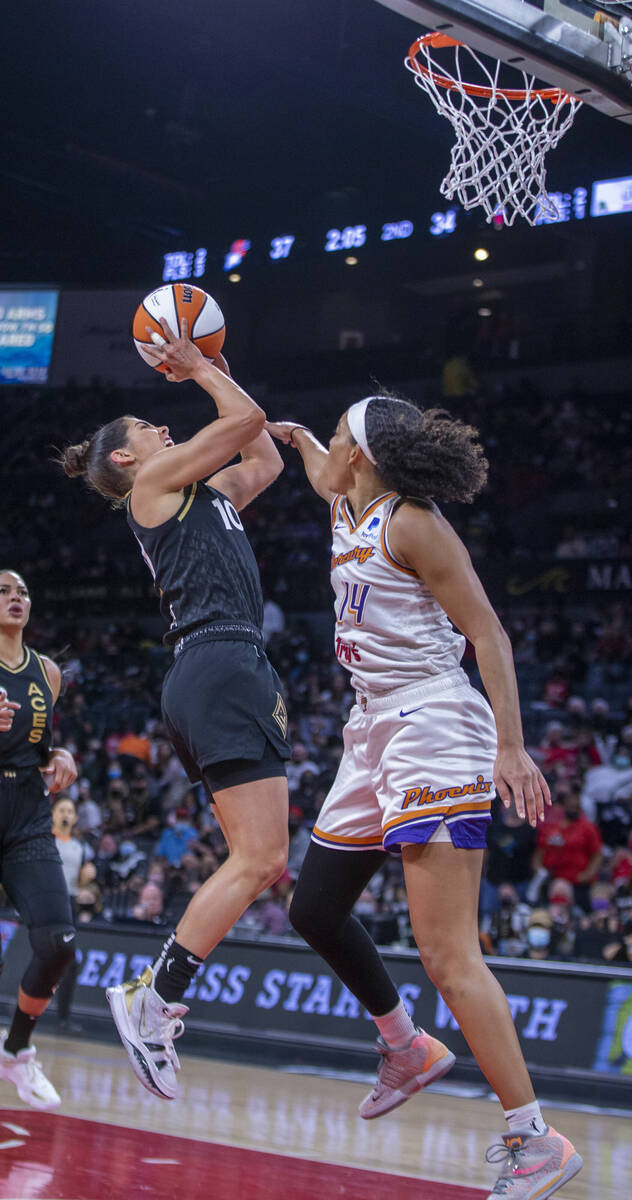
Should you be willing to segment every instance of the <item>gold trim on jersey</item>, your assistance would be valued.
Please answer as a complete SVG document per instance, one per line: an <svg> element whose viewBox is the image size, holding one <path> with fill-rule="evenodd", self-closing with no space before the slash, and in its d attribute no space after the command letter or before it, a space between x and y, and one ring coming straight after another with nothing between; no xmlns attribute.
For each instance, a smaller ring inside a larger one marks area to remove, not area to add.
<svg viewBox="0 0 632 1200"><path fill-rule="evenodd" d="M54 695L52 686L47 674L46 668L40 655L34 650L33 652L42 672L45 681L50 691L52 696Z"/></svg>
<svg viewBox="0 0 632 1200"><path fill-rule="evenodd" d="M335 496L333 501L331 505L331 527L333 532L337 516L338 509L342 496L339 494Z"/></svg>
<svg viewBox="0 0 632 1200"><path fill-rule="evenodd" d="M191 492L177 516L177 520L181 522L189 511L195 497L197 488L197 482L194 482L191 486Z"/></svg>
<svg viewBox="0 0 632 1200"><path fill-rule="evenodd" d="M0 668L7 671L12 674L17 674L22 672L28 665L30 661L30 655L31 653L29 648L25 646L23 649L24 651L24 657L22 662L18 667L13 668L0 659Z"/></svg>
<svg viewBox="0 0 632 1200"><path fill-rule="evenodd" d="M381 535L381 548L387 563L406 575L413 577L417 577L417 572L412 568L406 566L395 559L388 545L387 534L389 524L394 512L396 511L395 505L388 515L383 525Z"/></svg>
<svg viewBox="0 0 632 1200"><path fill-rule="evenodd" d="M391 491L380 496L370 503L358 520L356 524L353 524L351 519L347 497L343 496L343 503L341 506L341 510L351 533L355 532L371 513L380 505L385 501L398 494Z"/></svg>

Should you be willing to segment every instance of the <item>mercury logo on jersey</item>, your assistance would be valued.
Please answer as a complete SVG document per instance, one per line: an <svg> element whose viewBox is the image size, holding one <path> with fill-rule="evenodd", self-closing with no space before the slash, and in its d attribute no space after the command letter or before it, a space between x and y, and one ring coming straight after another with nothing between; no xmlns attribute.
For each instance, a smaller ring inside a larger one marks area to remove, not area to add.
<svg viewBox="0 0 632 1200"><path fill-rule="evenodd" d="M472 783L440 789L433 792L428 785L410 788L405 790L401 809L407 809L413 805L420 806L430 803L440 803L448 799L453 799L476 795L486 794L490 792L493 786L493 781L485 781L483 775L478 775L476 781Z"/></svg>
<svg viewBox="0 0 632 1200"><path fill-rule="evenodd" d="M352 550L338 555L332 555L331 566L332 570L351 561L358 561L362 566L374 553L373 547L355 546Z"/></svg>

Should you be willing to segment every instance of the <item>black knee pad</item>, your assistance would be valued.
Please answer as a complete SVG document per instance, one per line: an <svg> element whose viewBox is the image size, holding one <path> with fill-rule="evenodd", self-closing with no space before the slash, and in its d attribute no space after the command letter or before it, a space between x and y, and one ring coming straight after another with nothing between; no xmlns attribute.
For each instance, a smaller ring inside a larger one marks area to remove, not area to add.
<svg viewBox="0 0 632 1200"><path fill-rule="evenodd" d="M25 994L33 998L49 998L75 956L75 947L76 931L69 923L63 925L33 926L28 930L33 954L20 985Z"/></svg>

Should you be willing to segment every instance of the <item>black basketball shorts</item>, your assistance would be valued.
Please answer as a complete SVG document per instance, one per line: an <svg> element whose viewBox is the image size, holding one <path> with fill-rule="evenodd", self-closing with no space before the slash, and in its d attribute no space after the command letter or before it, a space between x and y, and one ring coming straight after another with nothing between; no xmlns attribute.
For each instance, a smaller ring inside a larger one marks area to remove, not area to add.
<svg viewBox="0 0 632 1200"><path fill-rule="evenodd" d="M162 692L162 712L167 731L176 752L192 783L204 778L211 791L251 779L285 775L283 762L291 756L287 736L287 715L279 678L262 649L250 642L210 639L193 643L185 648L174 660L165 677ZM249 772L223 771L219 764L233 764L237 761L253 764Z"/></svg>

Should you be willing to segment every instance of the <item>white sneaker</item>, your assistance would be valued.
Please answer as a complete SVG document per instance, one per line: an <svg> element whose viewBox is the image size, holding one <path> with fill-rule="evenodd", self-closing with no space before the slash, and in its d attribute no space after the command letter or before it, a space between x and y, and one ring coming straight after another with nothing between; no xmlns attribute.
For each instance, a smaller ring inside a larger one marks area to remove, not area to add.
<svg viewBox="0 0 632 1200"><path fill-rule="evenodd" d="M408 1044L400 1049L390 1048L380 1036L375 1045L382 1057L374 1089L359 1105L359 1115L367 1120L376 1118L396 1108L430 1083L443 1077L455 1063L455 1057L443 1043L423 1032L417 1031Z"/></svg>
<svg viewBox="0 0 632 1200"><path fill-rule="evenodd" d="M61 1098L45 1074L37 1059L35 1045L22 1049L15 1055L5 1051L4 1046L7 1036L7 1030L0 1033L0 1077L14 1084L22 1101L34 1108L43 1110L61 1105Z"/></svg>
<svg viewBox="0 0 632 1200"><path fill-rule="evenodd" d="M180 1037L184 1030L182 1018L189 1010L186 1005L175 1003L167 1004L153 988L153 969L148 965L140 976L120 985L106 989L106 994L116 1026L137 1078L152 1093L162 1098L173 1099L177 1093L176 1072L181 1069L173 1044L174 1039Z"/></svg>

